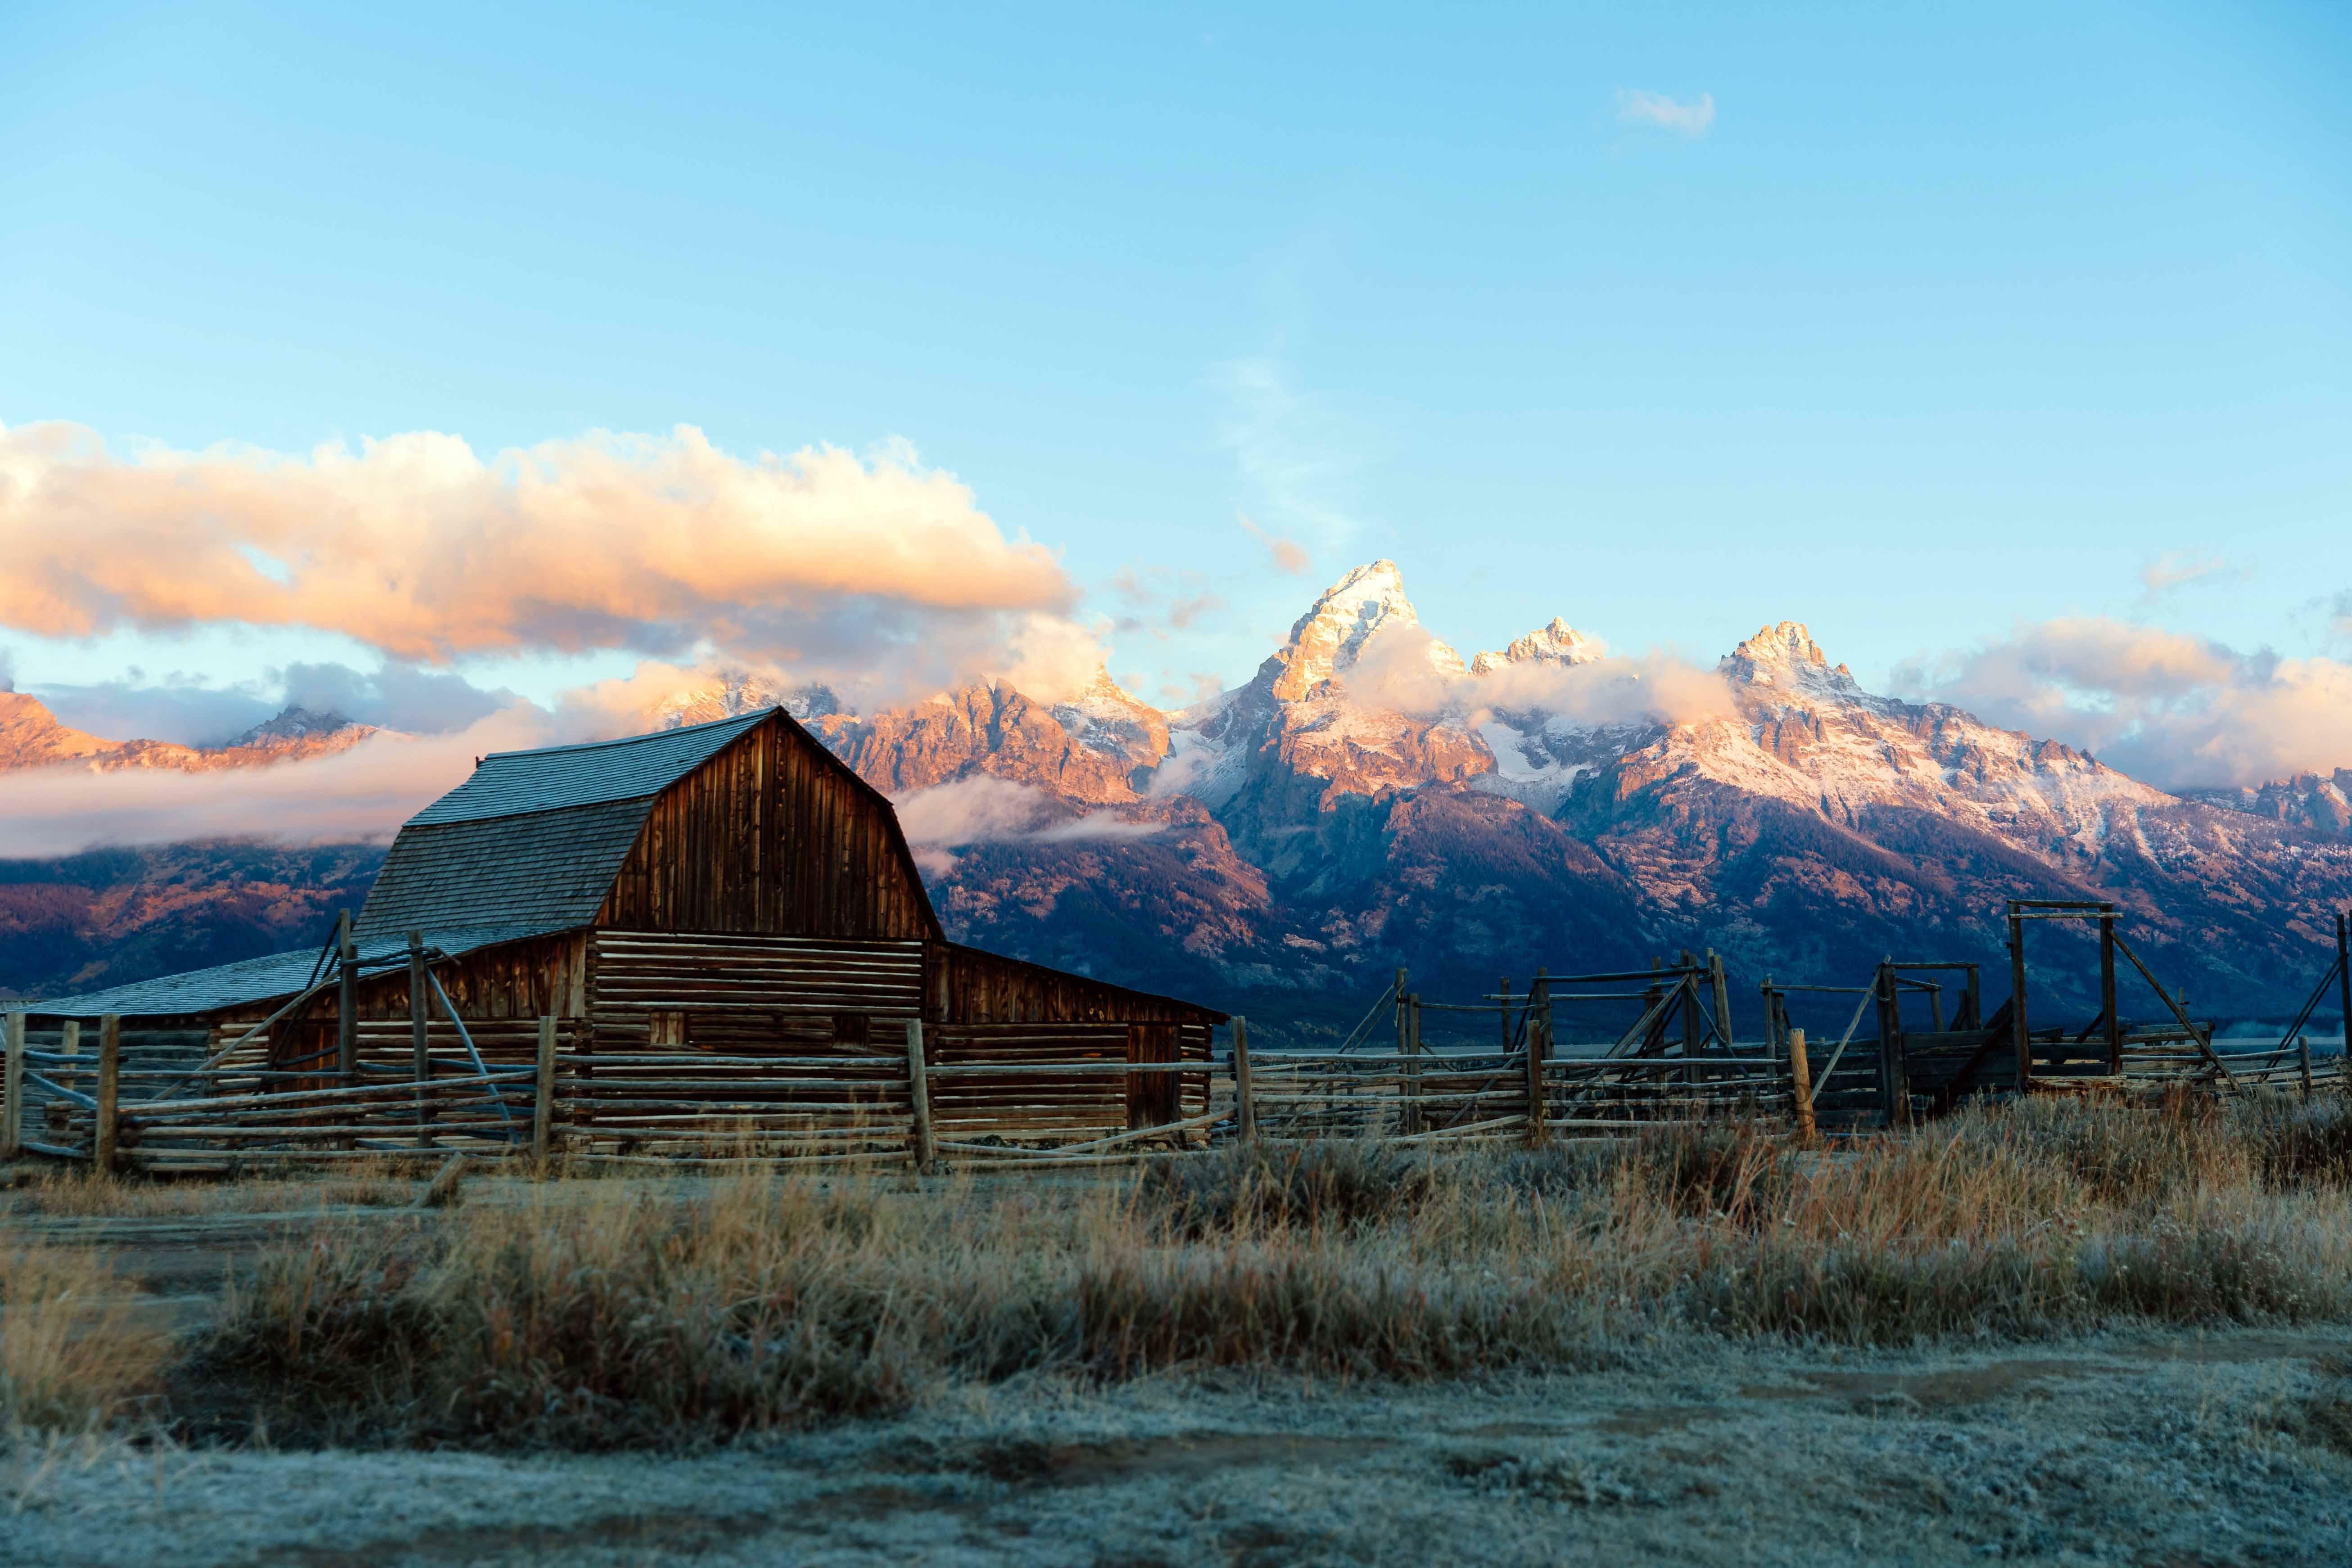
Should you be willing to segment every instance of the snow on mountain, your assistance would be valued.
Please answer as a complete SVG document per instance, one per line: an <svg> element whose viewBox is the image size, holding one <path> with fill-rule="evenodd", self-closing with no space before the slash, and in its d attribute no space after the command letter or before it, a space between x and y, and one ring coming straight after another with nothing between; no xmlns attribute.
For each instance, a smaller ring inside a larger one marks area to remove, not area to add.
<svg viewBox="0 0 2352 1568"><path fill-rule="evenodd" d="M1148 773L1159 766L1170 751L1170 728L1167 716L1118 686L1105 670L1097 670L1090 683L1075 696L1051 708L1052 717L1076 743L1112 761L1124 763L1131 773Z"/></svg>
<svg viewBox="0 0 2352 1568"><path fill-rule="evenodd" d="M1493 753L1457 713L1429 719L1382 700L1391 689L1442 693L1468 677L1458 653L1423 632L1395 563L1382 559L1355 569L1322 595L1247 684L1171 717L1171 756L1152 784L1154 795L1189 794L1224 814L1239 843L1266 850L1264 834L1276 832L1302 800L1324 806L1349 795L1372 795L1434 782L1457 784L1494 770Z"/></svg>
<svg viewBox="0 0 2352 1568"><path fill-rule="evenodd" d="M2183 797L2224 809L2241 812L2330 835L2352 837L2352 769L2336 769L2331 774L2304 773L2254 786L2204 788L2185 791Z"/></svg>
<svg viewBox="0 0 2352 1568"><path fill-rule="evenodd" d="M650 705L646 717L654 729L674 729L781 707L803 722L839 712L839 702L829 688L814 684L789 688L743 669L714 670L705 681L677 689Z"/></svg>
<svg viewBox="0 0 2352 1568"><path fill-rule="evenodd" d="M1380 634L1419 629L1419 617L1405 594L1400 570L1392 561L1379 560L1353 570L1333 586L1293 626L1287 643L1271 658L1270 694L1279 701L1312 700L1327 685L1359 663L1371 640ZM1458 655L1447 645L1430 639L1424 654L1432 669L1441 675L1460 676L1465 668Z"/></svg>
<svg viewBox="0 0 2352 1568"><path fill-rule="evenodd" d="M1603 656L1602 645L1570 626L1563 618L1556 617L1546 626L1512 641L1504 650L1482 652L1470 663L1470 673L1481 676L1495 674L1512 665L1549 664L1570 666L1595 662Z"/></svg>

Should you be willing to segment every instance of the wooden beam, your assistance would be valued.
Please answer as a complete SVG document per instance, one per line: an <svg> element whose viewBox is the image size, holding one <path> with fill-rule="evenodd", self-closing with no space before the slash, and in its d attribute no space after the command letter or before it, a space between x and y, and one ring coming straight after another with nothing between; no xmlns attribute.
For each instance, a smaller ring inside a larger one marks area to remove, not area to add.
<svg viewBox="0 0 2352 1568"><path fill-rule="evenodd" d="M2342 1081L2347 1094L2352 1094L2352 918L2340 911L2336 917L2337 967L2340 1008L2343 1014L2343 1032L2345 1047L2342 1058Z"/></svg>
<svg viewBox="0 0 2352 1568"><path fill-rule="evenodd" d="M1801 1144L1810 1146L1816 1141L1817 1132L1804 1031L1791 1028L1787 1036L1796 1132Z"/></svg>
<svg viewBox="0 0 2352 1568"><path fill-rule="evenodd" d="M2099 917L2101 993L2110 1077L2121 1077L2123 1070L2123 1033L2118 1011L2115 962L2116 918L2111 907Z"/></svg>
<svg viewBox="0 0 2352 1568"><path fill-rule="evenodd" d="M14 1160L22 1154L26 1103L26 1014L13 1010L5 1016L5 1070L0 1070L0 1159Z"/></svg>
<svg viewBox="0 0 2352 1568"><path fill-rule="evenodd" d="M1257 1135L1255 1107L1245 1016L1236 1015L1231 1019L1237 1103L1237 1137L1246 1142L1255 1141Z"/></svg>
<svg viewBox="0 0 2352 1568"><path fill-rule="evenodd" d="M2019 901L2010 900L2008 916L2009 940L2012 985L2010 1020L2016 1068L2018 1092L2021 1095L2030 1089L2032 1068L2025 993L2026 980L2023 926Z"/></svg>
<svg viewBox="0 0 2352 1568"><path fill-rule="evenodd" d="M532 1153L534 1162L543 1167L551 1153L557 1050L557 1018L551 1015L542 1015L538 1021L537 1056L532 1133Z"/></svg>
<svg viewBox="0 0 2352 1568"><path fill-rule="evenodd" d="M1547 1140L1546 1113L1545 1060L1549 1054L1551 1020L1549 984L1544 968L1538 968L1528 998L1529 1016L1527 1031L1527 1112L1528 1142L1538 1147Z"/></svg>
<svg viewBox="0 0 2352 1568"><path fill-rule="evenodd" d="M116 1167L119 1109L121 1037L121 1015L105 1015L100 1021L100 1052L93 1136L93 1165L99 1175L111 1174Z"/></svg>
<svg viewBox="0 0 2352 1568"><path fill-rule="evenodd" d="M2118 934L2114 945L2134 966L2188 1032L2210 1064L2223 1079L2234 1081L2234 1076L2215 1052L2205 1033L2190 1020L2183 1005L2163 988L2145 964Z"/></svg>
<svg viewBox="0 0 2352 1568"><path fill-rule="evenodd" d="M1410 1016L1405 1053L1404 1088L1405 1099L1402 1117L1403 1131L1408 1134L1420 1131L1421 1097L1422 1005L1419 993L1411 994Z"/></svg>
<svg viewBox="0 0 2352 1568"><path fill-rule="evenodd" d="M919 1172L929 1170L937 1159L928 1082L923 1026L920 1019L908 1019L906 1027L907 1065L912 1110L912 1157L914 1168Z"/></svg>
<svg viewBox="0 0 2352 1568"><path fill-rule="evenodd" d="M426 964L421 931L410 931L407 934L409 995L413 1055L412 1076L415 1082L429 1082L433 1071L429 1045L429 1006L426 984ZM433 1110L429 1095L419 1095L415 1100L416 1141L420 1150L435 1146L431 1131Z"/></svg>
<svg viewBox="0 0 2352 1568"><path fill-rule="evenodd" d="M336 1071L348 1083L357 1069L357 953L352 932L352 916L347 910L340 913L336 948L338 1000Z"/></svg>

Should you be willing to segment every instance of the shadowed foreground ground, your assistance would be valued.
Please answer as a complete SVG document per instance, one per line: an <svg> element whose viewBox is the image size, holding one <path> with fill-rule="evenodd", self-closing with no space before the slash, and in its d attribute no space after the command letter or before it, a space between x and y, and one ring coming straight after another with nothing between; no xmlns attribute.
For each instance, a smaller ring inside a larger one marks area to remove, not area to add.
<svg viewBox="0 0 2352 1568"><path fill-rule="evenodd" d="M0 1542L9 1561L65 1564L620 1564L915 1562L1101 1564L1618 1561L1896 1562L2339 1563L2352 1558L2352 1422L2341 1332L2243 1330L2225 1333L2095 1338L1957 1355L1814 1354L1700 1343L1662 1349L1659 1370L1351 1390L1280 1378L1154 1379L1096 1395L1049 1386L998 1388L961 1407L692 1457L146 1450L66 1439L20 1449L5 1476Z"/></svg>

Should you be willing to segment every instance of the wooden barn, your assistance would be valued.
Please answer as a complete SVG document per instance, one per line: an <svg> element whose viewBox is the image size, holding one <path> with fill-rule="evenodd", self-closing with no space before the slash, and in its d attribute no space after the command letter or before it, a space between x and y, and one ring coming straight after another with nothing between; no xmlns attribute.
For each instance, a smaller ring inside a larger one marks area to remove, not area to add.
<svg viewBox="0 0 2352 1568"><path fill-rule="evenodd" d="M141 1100L158 1096L343 1092L422 1079L493 1082L467 1106L436 1110L445 1144L465 1129L509 1129L531 1086L494 1081L534 1062L549 1032L561 1068L556 1115L572 1147L669 1154L750 1136L768 1152L904 1136L926 1069L929 1117L941 1145L1072 1142L1196 1121L1206 1112L1213 1009L981 951L947 939L889 803L781 709L615 741L494 755L403 827L341 950L282 954L30 1005L36 1076L57 1092L51 1124L73 1124L89 1086L73 1087L91 1021L117 1017L124 1143L137 1144ZM328 1138L364 1151L366 1117Z"/></svg>

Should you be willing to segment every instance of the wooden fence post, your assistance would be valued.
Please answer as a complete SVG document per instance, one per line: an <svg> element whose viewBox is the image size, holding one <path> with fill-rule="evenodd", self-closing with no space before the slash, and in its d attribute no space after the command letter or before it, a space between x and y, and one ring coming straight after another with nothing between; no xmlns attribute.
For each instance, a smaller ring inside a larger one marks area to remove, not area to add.
<svg viewBox="0 0 2352 1568"><path fill-rule="evenodd" d="M2307 1037L2299 1032L2296 1038L2301 1090L2303 1100L2307 1103L2313 1096L2313 1081L2310 1052Z"/></svg>
<svg viewBox="0 0 2352 1568"><path fill-rule="evenodd" d="M2339 911L2336 921L2339 1001L2344 1018L2344 1048L2341 1059L2341 1082L2347 1094L2352 1094L2352 918Z"/></svg>
<svg viewBox="0 0 2352 1568"><path fill-rule="evenodd" d="M1236 1015L1231 1021L1237 1101L1237 1137L1244 1142L1253 1142L1258 1137L1245 1017Z"/></svg>
<svg viewBox="0 0 2352 1568"><path fill-rule="evenodd" d="M1817 1138L1813 1101L1804 1030L1792 1028L1788 1033L1788 1046L1795 1129L1801 1143L1810 1146Z"/></svg>
<svg viewBox="0 0 2352 1568"><path fill-rule="evenodd" d="M553 1015L543 1015L539 1017L532 1136L532 1159L542 1167L551 1153L556 1062L557 1020Z"/></svg>
<svg viewBox="0 0 2352 1568"><path fill-rule="evenodd" d="M121 1016L108 1014L101 1018L93 1139L93 1165L98 1174L112 1174L116 1165L118 1136L121 1037Z"/></svg>
<svg viewBox="0 0 2352 1568"><path fill-rule="evenodd" d="M2018 1092L2021 1095L2030 1090L2032 1068L2026 999L2026 970L2024 948L2024 925L2018 904L2012 900L2008 906L2009 943L2012 987L2011 1019Z"/></svg>
<svg viewBox="0 0 2352 1568"><path fill-rule="evenodd" d="M1405 1100L1401 1119L1407 1134L1421 1132L1421 1052L1422 1005L1419 994L1411 994L1403 1069Z"/></svg>
<svg viewBox="0 0 2352 1568"><path fill-rule="evenodd" d="M2099 919L2100 965L2102 1004L2105 1019L2109 1077L2120 1077L2123 1072L2123 1035L2118 1011L2115 962L2115 932L2116 918L2112 905L2105 905Z"/></svg>
<svg viewBox="0 0 2352 1568"><path fill-rule="evenodd" d="M919 1172L927 1170L935 1163L936 1153L928 1085L926 1054L921 1019L910 1018L907 1023L906 1046L912 1113L913 1166Z"/></svg>
<svg viewBox="0 0 2352 1568"><path fill-rule="evenodd" d="M0 1159L15 1160L22 1153L26 1092L26 1014L13 1010L5 1015L5 1073L0 1075Z"/></svg>
<svg viewBox="0 0 2352 1568"><path fill-rule="evenodd" d="M1711 948L1706 953L1711 982L1714 1019L1720 1045L1727 1054L1732 1052L1732 1032L1727 973L1720 954Z"/></svg>
<svg viewBox="0 0 2352 1568"><path fill-rule="evenodd" d="M1880 1030L1879 1051L1879 1080L1886 1124L1890 1129L1906 1127L1910 1121L1907 1079L1901 1038L1900 1005L1896 973L1890 960L1880 964L1875 982Z"/></svg>
<svg viewBox="0 0 2352 1568"><path fill-rule="evenodd" d="M343 911L340 917L337 947L338 978L337 1050L336 1069L345 1087L352 1087L357 1073L357 1031L356 994L358 965L349 910Z"/></svg>
<svg viewBox="0 0 2352 1568"><path fill-rule="evenodd" d="M1527 1031L1527 1088L1528 1142L1539 1147L1548 1138L1545 1069L1550 1041L1551 1014L1547 970L1538 967L1528 995L1529 1015Z"/></svg>
<svg viewBox="0 0 2352 1568"><path fill-rule="evenodd" d="M430 1054L426 970L421 931L410 931L407 934L409 996L411 1015L414 1082L429 1085L433 1073ZM429 1089L415 1094L416 1141L419 1148L434 1147L431 1125L434 1119Z"/></svg>

